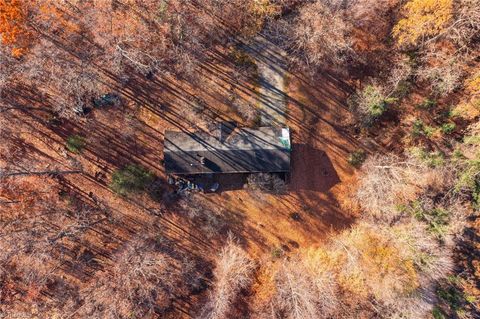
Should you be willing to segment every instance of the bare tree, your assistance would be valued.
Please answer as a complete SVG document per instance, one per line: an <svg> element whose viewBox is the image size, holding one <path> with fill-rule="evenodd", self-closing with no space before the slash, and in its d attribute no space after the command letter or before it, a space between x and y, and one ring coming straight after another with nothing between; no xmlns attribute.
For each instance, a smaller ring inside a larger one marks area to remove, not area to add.
<svg viewBox="0 0 480 319"><path fill-rule="evenodd" d="M305 254L291 260L285 260L279 269L275 276L276 293L272 303L276 313L285 315L278 317L291 319L330 318L338 311L339 304L338 285L335 281L334 275L325 262L313 251L310 251Z"/></svg>
<svg viewBox="0 0 480 319"><path fill-rule="evenodd" d="M431 88L433 92L440 96L445 96L455 91L462 83L463 70L461 61L468 60L464 57L449 54L440 50L434 51L430 50L423 58L423 66L417 70L416 74L420 80L430 83Z"/></svg>
<svg viewBox="0 0 480 319"><path fill-rule="evenodd" d="M31 297L29 304L33 306L38 306L45 302L40 292L50 290L49 285L62 286L62 294L49 302L52 308L58 307L62 308L63 300L75 303L74 297L75 285L65 282L59 275L59 271L68 265L72 258L68 248L72 242L82 242L90 229L95 225L106 220L106 212L82 203L77 205L69 204L59 199L56 185L53 181L36 176L31 176L12 179L4 179L0 184L0 199L16 199L6 207L0 204L0 211L9 213L2 214L0 238L0 269L5 270L9 278L14 279L15 283L12 289L26 291ZM16 310L16 303L6 303L1 309L7 313ZM32 311L32 308L24 311Z"/></svg>
<svg viewBox="0 0 480 319"><path fill-rule="evenodd" d="M293 17L289 16L269 21L266 27L265 32L271 36L271 38L291 53L290 58L292 62L305 68L310 72L313 72L321 66L328 66L332 65L337 66L349 58L353 56L352 44L349 35L351 27L344 17L344 12L340 5L334 2L316 1L303 4Z"/></svg>
<svg viewBox="0 0 480 319"><path fill-rule="evenodd" d="M175 290L172 262L168 257L155 250L153 242L143 238L134 238L133 240L125 244L123 248L115 257L115 261L109 274L104 274L90 287L82 292L87 298L85 305L75 312L79 315L94 318L125 318L133 314L137 317L152 317L156 310L160 311L169 308L172 297L169 292Z"/></svg>
<svg viewBox="0 0 480 319"><path fill-rule="evenodd" d="M455 9L453 23L446 29L447 37L452 40L463 48L472 44L472 40L479 37L480 33L480 2L477 0L461 0L455 2Z"/></svg>
<svg viewBox="0 0 480 319"><path fill-rule="evenodd" d="M252 280L252 276L255 268L255 264L246 253L234 240L231 235L219 255L216 263L215 274L215 285L211 294L210 299L202 313L201 318L216 319L226 318L230 310L232 305L236 300L240 291L248 287Z"/></svg>
<svg viewBox="0 0 480 319"><path fill-rule="evenodd" d="M406 203L413 200L428 187L435 189L448 189L452 184L454 171L446 167L431 168L420 162L415 157L410 157L403 159L393 156L374 156L368 158L362 167L362 174L357 192L355 195L360 204L365 210L370 215L380 219L393 220L397 218L399 213L395 208L396 204Z"/></svg>
<svg viewBox="0 0 480 319"><path fill-rule="evenodd" d="M314 68L322 64L328 63L339 64L344 61L351 53L351 44L348 36L349 28L340 11L329 7L322 1L315 1L302 7L292 26L292 47L297 54L306 62L308 66Z"/></svg>

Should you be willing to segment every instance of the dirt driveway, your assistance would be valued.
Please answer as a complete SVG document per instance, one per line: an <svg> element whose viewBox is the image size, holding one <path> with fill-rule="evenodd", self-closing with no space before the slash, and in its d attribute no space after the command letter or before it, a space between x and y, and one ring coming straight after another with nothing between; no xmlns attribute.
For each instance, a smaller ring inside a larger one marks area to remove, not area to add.
<svg viewBox="0 0 480 319"><path fill-rule="evenodd" d="M285 77L287 73L285 68L286 64L286 52L281 49L268 40L264 35L260 34L255 37L249 42L248 46L244 46L244 50L255 60L257 66L259 79L258 98L257 106L261 111L261 126L285 126L286 120L286 107L285 84Z"/></svg>

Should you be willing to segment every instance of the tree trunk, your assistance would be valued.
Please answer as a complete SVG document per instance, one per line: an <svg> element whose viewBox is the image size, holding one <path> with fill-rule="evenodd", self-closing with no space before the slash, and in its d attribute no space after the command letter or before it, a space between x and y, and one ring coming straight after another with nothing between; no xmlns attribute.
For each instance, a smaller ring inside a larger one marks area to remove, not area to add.
<svg viewBox="0 0 480 319"><path fill-rule="evenodd" d="M0 172L0 178L10 177L15 176L32 176L36 175L37 176L46 175L50 175L54 176L58 175L77 174L82 173L82 171L80 170L68 170L62 171L58 170L54 170L52 171L38 171L30 172L32 171L14 172Z"/></svg>

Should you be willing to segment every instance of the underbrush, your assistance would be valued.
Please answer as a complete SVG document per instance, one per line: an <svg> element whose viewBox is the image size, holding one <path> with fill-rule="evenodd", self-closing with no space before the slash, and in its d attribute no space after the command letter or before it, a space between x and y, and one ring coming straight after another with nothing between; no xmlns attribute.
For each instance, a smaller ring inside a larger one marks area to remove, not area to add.
<svg viewBox="0 0 480 319"><path fill-rule="evenodd" d="M67 150L73 153L80 153L86 145L86 141L85 138L79 135L72 135L67 138L66 145Z"/></svg>
<svg viewBox="0 0 480 319"><path fill-rule="evenodd" d="M154 182L154 175L150 172L141 166L134 164L130 164L122 169L115 171L112 175L112 180L110 184L111 189L115 192L121 195L125 195L129 193L139 192L146 190L149 185Z"/></svg>
<svg viewBox="0 0 480 319"><path fill-rule="evenodd" d="M278 176L274 174L262 173L254 174L249 175L247 179L247 183L245 187L249 190L254 191L265 192L275 194L283 194L287 192L287 186L284 180Z"/></svg>
<svg viewBox="0 0 480 319"><path fill-rule="evenodd" d="M223 210L218 207L207 204L194 194L191 194L179 202L179 205L187 216L192 222L202 233L206 238L210 239L224 235L228 232L228 224Z"/></svg>
<svg viewBox="0 0 480 319"><path fill-rule="evenodd" d="M274 276L275 290L262 314L268 313L267 309L273 309L275 318L317 318L348 317L354 309L360 309L366 317L395 318L425 318L431 316L438 318L450 318L453 312L460 317L473 297L463 294L459 288L453 288L449 281L455 269L454 247L461 238L467 217L471 214L471 207L464 192L455 191L456 186L464 174L465 162L459 163L447 154L432 152L420 148L411 150L404 158L391 155L368 157L362 167L359 185L355 196L364 213L353 227L333 237L328 243L317 248L306 249L286 258L275 251L275 259L280 259L280 265ZM463 185L472 185L470 181Z"/></svg>
<svg viewBox="0 0 480 319"><path fill-rule="evenodd" d="M438 208L434 208L428 209L424 207L423 202L415 201L405 206L400 208L401 211L406 213L414 217L418 220L425 223L429 232L435 237L442 241L447 232L447 228L449 224L450 220L450 213L442 207Z"/></svg>
<svg viewBox="0 0 480 319"><path fill-rule="evenodd" d="M363 163L366 159L366 154L364 150L357 150L349 154L347 160L349 164L356 168L359 168Z"/></svg>

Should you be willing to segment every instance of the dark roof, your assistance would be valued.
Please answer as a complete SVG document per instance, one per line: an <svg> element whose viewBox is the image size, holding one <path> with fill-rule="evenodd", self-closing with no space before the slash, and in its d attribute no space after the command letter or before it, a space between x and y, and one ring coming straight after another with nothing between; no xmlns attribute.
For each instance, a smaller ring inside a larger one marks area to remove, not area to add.
<svg viewBox="0 0 480 319"><path fill-rule="evenodd" d="M262 127L258 129L237 129L230 132L228 136L203 132L191 133L172 131L165 131L164 160L166 173L171 174L231 173L266 172L288 172L290 165L290 136L288 128Z"/></svg>

